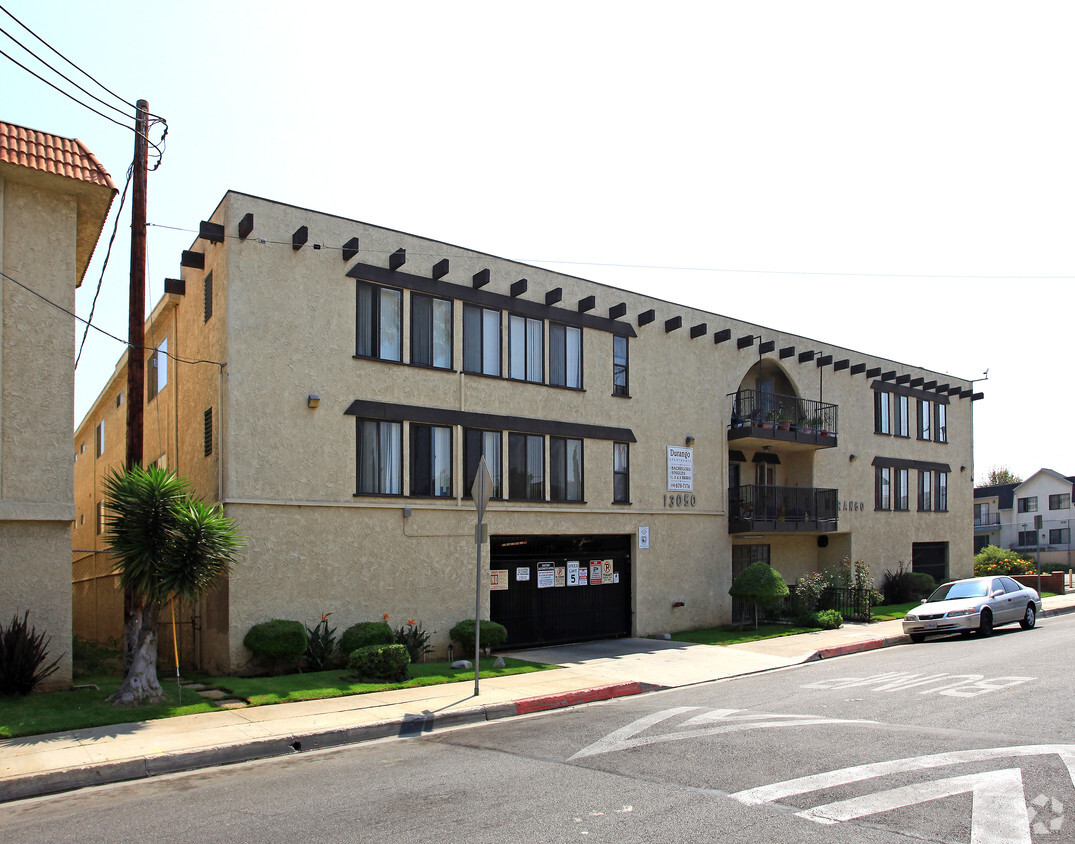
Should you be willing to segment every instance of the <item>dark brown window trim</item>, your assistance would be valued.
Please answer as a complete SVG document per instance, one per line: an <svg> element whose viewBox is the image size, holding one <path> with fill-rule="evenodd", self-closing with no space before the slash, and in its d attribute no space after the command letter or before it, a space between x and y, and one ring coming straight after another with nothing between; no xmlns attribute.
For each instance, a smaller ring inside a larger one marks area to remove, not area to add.
<svg viewBox="0 0 1075 844"><path fill-rule="evenodd" d="M414 422L441 425L458 425L469 428L479 428L491 430L508 430L521 433L619 441L633 443L637 441L631 429L571 422L417 406L396 404L365 400L356 400L345 410L345 415L381 420Z"/></svg>
<svg viewBox="0 0 1075 844"><path fill-rule="evenodd" d="M896 385L889 382L875 381L869 387L873 390L887 392L923 400L945 404L951 403L947 395L933 392L919 390L900 385Z"/></svg>
<svg viewBox="0 0 1075 844"><path fill-rule="evenodd" d="M398 499L408 497L401 493L365 493L357 492L353 494L353 498L387 498ZM450 501L455 499L453 498L442 497L436 500L445 501Z"/></svg>
<svg viewBox="0 0 1075 844"><path fill-rule="evenodd" d="M379 363L388 364L399 366L410 366L410 364L401 360L395 360L377 357L354 354L352 357L355 360L367 361ZM440 370L444 372L448 370Z"/></svg>
<svg viewBox="0 0 1075 844"><path fill-rule="evenodd" d="M629 394L624 394L612 393L611 396L615 398L624 399L629 399L633 397Z"/></svg>
<svg viewBox="0 0 1075 844"><path fill-rule="evenodd" d="M440 298L448 298L545 320L549 319L565 324L604 331L631 337L637 336L631 324L609 319L589 313L578 313L565 308L559 308L481 289L477 289L440 280L435 280L371 265L359 263L346 272L347 277L428 294Z"/></svg>
<svg viewBox="0 0 1075 844"><path fill-rule="evenodd" d="M874 458L871 464L876 467L887 467L903 469L915 469L951 473L951 468L949 464L934 462L897 458L890 458L878 456Z"/></svg>

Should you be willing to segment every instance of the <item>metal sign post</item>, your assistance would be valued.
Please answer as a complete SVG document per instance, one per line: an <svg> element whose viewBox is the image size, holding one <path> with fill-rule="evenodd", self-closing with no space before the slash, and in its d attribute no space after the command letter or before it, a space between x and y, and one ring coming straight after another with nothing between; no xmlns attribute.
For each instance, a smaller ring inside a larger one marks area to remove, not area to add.
<svg viewBox="0 0 1075 844"><path fill-rule="evenodd" d="M475 632L474 677L474 695L479 696L480 613L482 569L481 550L483 535L483 519L493 487L491 475L483 454L480 460L472 486L471 493L477 509L477 523L475 531L476 557Z"/></svg>

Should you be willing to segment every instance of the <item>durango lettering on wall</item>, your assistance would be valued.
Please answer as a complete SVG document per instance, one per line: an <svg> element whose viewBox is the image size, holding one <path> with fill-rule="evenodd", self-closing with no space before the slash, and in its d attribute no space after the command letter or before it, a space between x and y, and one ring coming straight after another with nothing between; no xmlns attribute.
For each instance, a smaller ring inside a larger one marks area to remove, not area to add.
<svg viewBox="0 0 1075 844"><path fill-rule="evenodd" d="M667 463L668 491L689 492L693 491L693 448L684 446L667 446Z"/></svg>

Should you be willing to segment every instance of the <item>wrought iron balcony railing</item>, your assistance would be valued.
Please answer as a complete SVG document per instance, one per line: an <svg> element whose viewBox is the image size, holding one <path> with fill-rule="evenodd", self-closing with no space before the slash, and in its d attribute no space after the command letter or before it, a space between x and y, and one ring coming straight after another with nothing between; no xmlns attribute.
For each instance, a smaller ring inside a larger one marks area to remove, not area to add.
<svg viewBox="0 0 1075 844"><path fill-rule="evenodd" d="M829 531L837 528L839 507L838 490L807 487L793 487L758 485L746 485L729 489L729 532L736 533L747 531Z"/></svg>

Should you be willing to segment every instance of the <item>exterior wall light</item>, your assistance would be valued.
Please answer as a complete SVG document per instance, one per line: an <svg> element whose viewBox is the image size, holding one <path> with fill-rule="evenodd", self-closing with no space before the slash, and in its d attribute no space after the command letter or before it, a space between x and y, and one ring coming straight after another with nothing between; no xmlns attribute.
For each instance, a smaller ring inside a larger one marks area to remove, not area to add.
<svg viewBox="0 0 1075 844"><path fill-rule="evenodd" d="M672 604L673 608L680 608L685 606L685 603L681 601L677 601Z"/></svg>
<svg viewBox="0 0 1075 844"><path fill-rule="evenodd" d="M309 394L307 398L307 404L308 408L313 409L319 407L320 401L319 396L313 394Z"/></svg>
<svg viewBox="0 0 1075 844"><path fill-rule="evenodd" d="M694 435L688 434L685 439L685 443L687 447L694 447L696 439Z"/></svg>
<svg viewBox="0 0 1075 844"><path fill-rule="evenodd" d="M849 458L849 462L855 462L857 459L857 455L853 454L850 454Z"/></svg>

